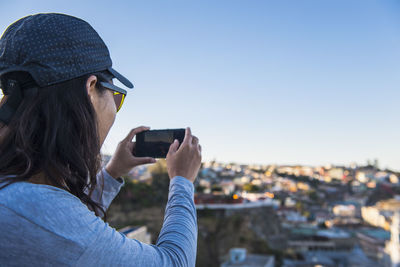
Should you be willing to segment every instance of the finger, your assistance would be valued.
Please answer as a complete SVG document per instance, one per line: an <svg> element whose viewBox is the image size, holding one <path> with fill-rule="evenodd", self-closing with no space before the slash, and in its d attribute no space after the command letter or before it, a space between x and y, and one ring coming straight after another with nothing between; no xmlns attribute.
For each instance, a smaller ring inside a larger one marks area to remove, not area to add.
<svg viewBox="0 0 400 267"><path fill-rule="evenodd" d="M136 128L135 128L131 130L124 140L125 141L127 142L131 142L134 136L139 133L145 131L149 130L150 128L151 127L141 126Z"/></svg>
<svg viewBox="0 0 400 267"><path fill-rule="evenodd" d="M196 136L192 136L192 144L193 146L197 146L199 142L199 140Z"/></svg>
<svg viewBox="0 0 400 267"><path fill-rule="evenodd" d="M173 143L170 145L169 149L168 154L172 154L176 152L178 148L179 144L179 142L176 138Z"/></svg>
<svg viewBox="0 0 400 267"><path fill-rule="evenodd" d="M198 147L200 154L202 150L202 148L200 144L199 144L198 143Z"/></svg>
<svg viewBox="0 0 400 267"><path fill-rule="evenodd" d="M182 144L191 144L192 140L192 136L190 127L187 127L185 132L185 136L183 141Z"/></svg>
<svg viewBox="0 0 400 267"><path fill-rule="evenodd" d="M138 157L136 158L135 159L135 164L138 165L146 164L155 163L156 161L156 159L149 157Z"/></svg>

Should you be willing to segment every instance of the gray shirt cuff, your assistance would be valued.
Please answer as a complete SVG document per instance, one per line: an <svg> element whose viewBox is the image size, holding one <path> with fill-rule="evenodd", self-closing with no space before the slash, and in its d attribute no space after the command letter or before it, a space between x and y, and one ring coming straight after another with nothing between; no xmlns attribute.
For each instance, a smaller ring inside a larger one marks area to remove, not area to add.
<svg viewBox="0 0 400 267"><path fill-rule="evenodd" d="M100 204L107 210L112 201L117 195L122 187L125 183L124 179L122 177L114 178L103 168L97 175L97 184L95 189L92 194L91 198L95 201Z"/></svg>

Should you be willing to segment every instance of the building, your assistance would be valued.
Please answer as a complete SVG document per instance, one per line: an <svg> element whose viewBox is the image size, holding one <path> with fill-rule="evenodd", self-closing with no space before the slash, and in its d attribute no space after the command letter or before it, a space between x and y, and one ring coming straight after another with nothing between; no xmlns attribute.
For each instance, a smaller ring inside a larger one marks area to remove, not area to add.
<svg viewBox="0 0 400 267"><path fill-rule="evenodd" d="M302 254L304 259L300 260L296 260L284 259L283 267L314 267L318 266L331 267L336 267L340 266L347 267L373 267L377 266L376 262L369 259L364 253L360 247L354 246L353 250L347 251L319 251L307 252Z"/></svg>
<svg viewBox="0 0 400 267"><path fill-rule="evenodd" d="M385 250L384 265L388 267L396 267L400 266L400 250L399 231L400 223L399 212L396 212L393 217L393 219L391 225L391 240L386 243Z"/></svg>
<svg viewBox="0 0 400 267"><path fill-rule="evenodd" d="M118 231L123 234L128 238L137 240L147 244L151 244L151 237L150 233L147 232L147 227L145 226L134 227L132 226L128 226L118 230Z"/></svg>
<svg viewBox="0 0 400 267"><path fill-rule="evenodd" d="M290 229L290 234L287 243L287 247L294 251L298 253L303 253L320 251L339 252L350 252L354 247L356 240L349 233L342 230L336 229L330 229L322 230L317 228L311 227L297 227Z"/></svg>
<svg viewBox="0 0 400 267"><path fill-rule="evenodd" d="M361 217L361 209L360 204L354 201L340 201L333 204L332 210L333 214L340 217Z"/></svg>
<svg viewBox="0 0 400 267"><path fill-rule="evenodd" d="M379 228L367 228L359 230L356 234L358 242L365 253L368 257L378 262L382 260L384 253L385 244L390 238L390 232L384 230Z"/></svg>
<svg viewBox="0 0 400 267"><path fill-rule="evenodd" d="M247 254L247 250L244 248L231 248L228 257L228 260L221 264L221 267L271 267L275 266L275 260L274 256L265 255L251 254Z"/></svg>
<svg viewBox="0 0 400 267"><path fill-rule="evenodd" d="M389 230L390 226L391 219L395 211L400 211L400 200L396 199L389 199L387 200L380 201L374 206L370 206L362 207L361 211L363 220L368 223L374 226L384 228L382 229Z"/></svg>

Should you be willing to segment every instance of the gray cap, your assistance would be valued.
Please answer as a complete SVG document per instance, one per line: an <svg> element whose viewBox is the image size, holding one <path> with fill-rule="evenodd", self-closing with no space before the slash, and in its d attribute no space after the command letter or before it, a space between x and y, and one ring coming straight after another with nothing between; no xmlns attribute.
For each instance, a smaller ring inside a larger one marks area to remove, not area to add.
<svg viewBox="0 0 400 267"><path fill-rule="evenodd" d="M16 71L27 71L39 86L43 87L76 78L83 75L101 71L108 71L112 77L116 78L123 84L129 88L133 88L132 83L126 78L112 68L112 61L107 47L99 35L86 21L69 15L54 13L39 13L41 14L32 15L25 17L15 22L8 27L0 39L0 76L6 73Z"/></svg>

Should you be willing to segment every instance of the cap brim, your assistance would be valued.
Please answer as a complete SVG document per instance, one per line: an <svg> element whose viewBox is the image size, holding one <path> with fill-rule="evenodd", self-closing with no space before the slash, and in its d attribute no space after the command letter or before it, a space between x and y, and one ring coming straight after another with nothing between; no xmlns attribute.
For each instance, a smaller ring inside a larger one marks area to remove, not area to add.
<svg viewBox="0 0 400 267"><path fill-rule="evenodd" d="M112 90L115 91L119 92L126 95L127 93L127 91L117 86L116 86L113 84L105 82L100 82L100 84L104 87Z"/></svg>
<svg viewBox="0 0 400 267"><path fill-rule="evenodd" d="M134 87L132 83L126 78L121 74L111 67L107 69L114 77L127 87L129 88L133 88Z"/></svg>

